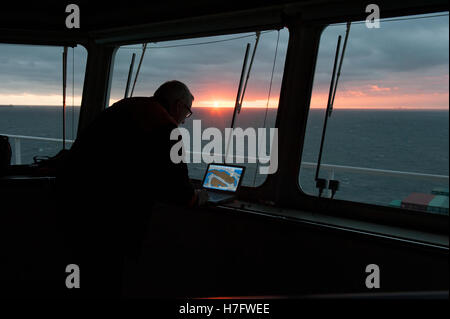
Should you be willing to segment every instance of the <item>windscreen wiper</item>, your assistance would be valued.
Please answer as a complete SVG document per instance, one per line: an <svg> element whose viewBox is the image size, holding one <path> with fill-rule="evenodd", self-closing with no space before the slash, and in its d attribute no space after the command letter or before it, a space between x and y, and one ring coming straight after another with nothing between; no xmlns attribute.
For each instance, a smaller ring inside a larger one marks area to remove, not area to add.
<svg viewBox="0 0 450 319"><path fill-rule="evenodd" d="M323 130L322 134L318 160L315 177L316 186L319 190L319 198L320 198L324 189L328 187L332 193L331 198L333 198L336 192L339 188L339 180L330 180L328 185L328 179L319 178L319 174L321 162L323 148L328 119L331 115L333 107L336 91L342 65L346 47L351 24L351 22L348 22L347 25L346 33L342 52L338 70L336 78L336 69L340 48L341 36L338 37L338 39L333 69L328 98L327 107L325 114Z"/></svg>
<svg viewBox="0 0 450 319"><path fill-rule="evenodd" d="M143 46L141 55L137 70L136 72L134 81L130 95L131 98L133 95L134 90L137 80L141 66L146 50L147 46L147 43L144 43Z"/></svg>
<svg viewBox="0 0 450 319"><path fill-rule="evenodd" d="M240 112L245 94L246 89L250 75L250 74L254 60L256 51L258 46L260 36L260 32L256 32L256 37L255 44L250 62L249 67L247 71L246 79L240 100L238 105L237 112L237 113L241 113Z"/></svg>
<svg viewBox="0 0 450 319"><path fill-rule="evenodd" d="M250 43L247 43L245 55L241 73L240 80L238 88L233 115L231 123L231 128L234 128L235 116L236 118L236 113L240 111L241 105L240 106L241 100L241 94L243 83L246 67L248 59L248 55L250 48Z"/></svg>
<svg viewBox="0 0 450 319"><path fill-rule="evenodd" d="M231 128L226 147L224 157L224 164L228 156L229 148L232 136L236 118L236 114L239 114L241 109L245 93L254 59L258 44L260 36L260 32L256 32L256 36L255 45L249 67L247 71L246 80L243 87L243 82L244 78L248 59L248 55L250 48L250 43L247 43L245 55L242 69L240 79L236 100L233 114L231 124Z"/></svg>
<svg viewBox="0 0 450 319"><path fill-rule="evenodd" d="M133 53L129 69L126 85L124 96L125 99L126 97L127 99L130 86L130 84L134 67L136 53ZM130 97L132 97L137 80L144 56L146 51L147 45L147 43L144 43L142 48L142 52L140 58L138 66L133 83L132 89L131 90Z"/></svg>
<svg viewBox="0 0 450 319"><path fill-rule="evenodd" d="M136 54L134 53L133 52L131 62L130 64L128 76L127 80L126 87L124 95L124 98L126 98L128 97L128 93L131 79L133 71L135 58Z"/></svg>
<svg viewBox="0 0 450 319"><path fill-rule="evenodd" d="M62 56L63 62L62 60L63 66L63 124L62 122L63 130L62 134L63 144L63 148L65 151L65 147L66 135L65 136L66 129L65 113L66 105L66 92L67 72L67 57L68 47L64 45L64 48Z"/></svg>

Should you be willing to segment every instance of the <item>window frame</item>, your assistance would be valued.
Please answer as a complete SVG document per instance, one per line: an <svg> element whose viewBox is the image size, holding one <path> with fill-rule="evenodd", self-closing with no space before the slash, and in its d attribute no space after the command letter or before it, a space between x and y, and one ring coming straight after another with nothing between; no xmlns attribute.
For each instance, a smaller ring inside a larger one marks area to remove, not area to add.
<svg viewBox="0 0 450 319"><path fill-rule="evenodd" d="M346 23L345 15L341 14L338 18L332 15L321 14L317 15L313 12L306 11L301 20L299 16L293 16L269 27L261 22L251 27L239 27L211 31L206 30L196 33L188 32L181 35L171 29L163 34L154 33L154 36L142 34L142 29L136 37L122 38L107 38L97 42L101 45L109 44L115 47L140 43L147 41L166 41L180 39L193 39L205 36L233 34L286 27L289 33L289 40L286 54L275 127L281 129L280 124L286 127L287 122L285 113L300 115L300 124L298 115L293 120L297 123L291 139L290 144L298 149L293 149L292 159L283 161L279 156L279 166L277 172L267 177L263 184L256 187L250 187L242 186L239 195L240 199L258 203L260 198L264 198L266 203L272 206L291 208L299 212L307 210L313 213L317 212L317 198L303 192L299 186L299 173L302 156L309 105L311 99L315 70L315 63L317 58L322 31L331 23ZM429 215L419 214L415 211L401 210L395 208L340 200L334 199L325 213L332 216L347 217L353 220L359 220L384 225L396 225L404 229L407 228L444 234L448 234L448 217L440 215ZM444 11L440 7L430 6L430 7L398 9L385 11L383 16L387 18ZM308 79L308 70L301 70L300 74L294 74L299 68L289 69L297 63L298 57L296 53L302 52L301 44L306 44L306 57L312 57L308 61L312 62L312 77ZM364 17L365 13L348 9L350 20L359 21ZM299 83L303 85L300 99L296 100L292 97L297 89L292 86ZM312 31L318 34L309 37L303 33ZM291 108L298 108L300 112L292 112ZM318 43L314 53L314 41ZM302 37L306 37L308 41L302 42ZM192 180L195 186L197 180ZM310 89L308 93L308 84Z"/></svg>
<svg viewBox="0 0 450 319"><path fill-rule="evenodd" d="M291 194L295 194L298 198L292 202L292 207L304 210L306 209L315 212L320 211L326 215L347 218L373 223L436 233L448 234L448 226L449 216L445 215L435 214L402 208L397 208L367 203L357 202L341 199L334 199L330 201L325 198L318 199L318 197L304 192L300 185L301 181L300 176L300 171L303 154L306 131L307 121L309 114L312 91L316 69L316 64L314 67L314 76L311 85L311 89L306 112L306 117L304 130L301 138L302 142L300 155L297 161L295 191ZM330 23L312 23L317 27L322 27L319 36L319 44L324 30L332 24L347 22L343 20L337 20ZM400 18L412 15L421 14L429 14L436 13L436 11L422 12L413 11L406 14L399 14L383 17L386 18ZM326 212L316 207L319 201L321 206L327 205ZM319 45L315 54L316 62L319 52ZM357 19L351 19L352 22L362 21ZM440 12L449 12L447 11L437 11Z"/></svg>
<svg viewBox="0 0 450 319"><path fill-rule="evenodd" d="M284 57L285 60L283 68L282 78L278 100L278 106L275 115L275 123L274 128L277 127L280 99L281 93L283 89L284 74L286 69L286 59L288 55L289 43L291 36L289 26L284 24L275 26L269 27L263 25L250 28L246 28L239 30L226 30L221 32L213 33L212 34L207 32L205 34L187 35L182 37L178 36L170 36L160 39L156 38L156 40L148 37L143 38L138 41L134 40L130 41L121 41L114 45L113 57L111 63L109 74L109 81L107 89L107 97L105 105L105 109L109 107L109 103L112 86L112 80L114 76L115 61L115 57L121 46L141 44L145 42L149 43L152 42L165 42L179 40L199 39L204 37L225 36L235 36L244 33L249 33L280 30L285 29L288 33L288 44L286 48L286 53ZM251 190L263 188L263 186L271 175L268 175L266 179L260 184L256 186L251 186L241 185L240 192L247 194L251 193ZM203 176L198 178L190 178L194 185L201 185ZM230 163L233 164L237 164L241 165L247 163ZM250 192L245 190L249 188Z"/></svg>
<svg viewBox="0 0 450 319"><path fill-rule="evenodd" d="M81 99L79 108L80 108L77 121L78 121L78 125L74 126L74 131L76 131L72 141L67 135L67 130L66 133L66 149L70 149L78 135L81 119L81 115L85 85L87 73L87 64L89 56L89 52L88 47L85 42L84 42L79 39L71 41L69 39L62 42L57 42L32 38L21 41L14 41L2 40L0 37L0 45L11 45L27 47L30 51L34 47L59 48L63 52L64 47L68 48L70 53L70 48L74 49L79 47L85 50L86 58L84 62L84 69L80 69L83 74L82 79L80 82ZM61 147L56 154L50 155L41 155L37 154L33 155L33 158L42 159L55 156L65 148ZM52 142L57 142L53 140L58 138L54 137L48 137L36 136L37 140ZM36 163L37 162L25 163L20 162L16 164L11 164L11 167L25 167ZM67 112L70 105L66 105L66 124L68 123ZM15 149L16 145L12 145L13 154L17 152ZM66 75L68 79L70 74L72 70L68 70ZM19 141L26 138L22 138L20 133L17 138ZM66 88L66 100L68 97L69 88ZM61 98L61 105L50 106L52 107L63 107ZM5 136L16 135L18 134L6 134ZM10 137L10 144L12 139L17 139L14 137ZM70 64L69 57L66 63ZM27 137L29 135L23 135ZM61 96L62 98L62 91Z"/></svg>

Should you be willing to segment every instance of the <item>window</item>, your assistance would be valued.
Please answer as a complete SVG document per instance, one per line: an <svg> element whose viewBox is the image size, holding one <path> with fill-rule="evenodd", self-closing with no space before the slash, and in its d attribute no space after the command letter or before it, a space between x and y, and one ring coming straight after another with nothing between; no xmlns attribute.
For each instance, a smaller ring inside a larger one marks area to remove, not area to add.
<svg viewBox="0 0 450 319"><path fill-rule="evenodd" d="M344 200L418 210L433 213L448 215L449 133L449 41L448 12L381 20L379 29L367 29L364 22L352 23L332 113L328 120L319 177L340 181L340 187L333 198ZM305 193L318 196L315 177L330 83L338 35L345 36L346 24L329 25L323 32L320 44L299 179L300 186ZM328 189L323 195L327 197L331 195Z"/></svg>
<svg viewBox="0 0 450 319"><path fill-rule="evenodd" d="M8 135L13 152L11 164L28 164L33 163L33 157L43 157L54 156L62 149L63 111L62 59L63 47L0 44L0 100L0 135ZM66 148L70 148L72 140L76 138L79 111L86 60L86 50L82 47L68 48L67 63L66 108Z"/></svg>
<svg viewBox="0 0 450 319"><path fill-rule="evenodd" d="M160 85L169 80L179 80L187 84L194 96L192 109L193 115L181 126L190 132L190 146L193 146L194 132L193 126L200 124L202 133L208 128L217 128L222 134L222 149L218 154L225 154L225 128L230 128L247 44L251 44L248 56L247 69L248 71L256 39L256 32L249 33L152 43L148 42L134 90L133 84L143 50L143 45L121 46L116 54L111 93L110 105L124 97L133 53L136 53L134 67L129 87L129 93L133 92L133 96L151 96ZM270 128L274 128L288 39L288 29L270 30L261 32L243 101L241 112L236 117L234 128L241 128L245 132L249 128L258 133L257 128L266 128L266 157L269 153L270 141ZM252 186L262 184L267 175L257 173L257 163L249 163L252 154L250 150L248 137L245 137L243 142L245 146L243 153L236 150L232 153L238 156L232 161L236 163L239 158L247 168L242 185ZM194 161L194 155L190 154L188 165L190 178L202 180L207 164L202 158L200 163ZM204 136L199 149L191 149L192 152L202 152L204 148L213 138ZM256 151L252 158L259 157ZM234 141L235 148L238 141Z"/></svg>

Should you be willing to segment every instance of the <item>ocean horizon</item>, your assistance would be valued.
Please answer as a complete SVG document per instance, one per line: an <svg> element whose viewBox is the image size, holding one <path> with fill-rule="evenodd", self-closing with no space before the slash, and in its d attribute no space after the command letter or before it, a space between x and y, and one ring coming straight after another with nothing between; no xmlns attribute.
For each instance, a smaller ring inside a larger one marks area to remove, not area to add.
<svg viewBox="0 0 450 319"><path fill-rule="evenodd" d="M409 111L407 110L416 111L445 111L449 112L449 108L435 107L408 107L403 107L342 107L334 107L333 110L341 110L378 111L400 110ZM63 105L33 105L11 104L0 104L0 107L46 107L61 108L62 110ZM234 107L224 106L199 106L193 105L192 107L195 109L234 109ZM252 109L266 109L267 107L263 105L261 106L246 106L244 104L243 108ZM73 107L78 108L82 105L71 105L66 104L66 109L69 109ZM323 110L327 107L311 107L310 110ZM277 109L277 107L269 107L269 109Z"/></svg>

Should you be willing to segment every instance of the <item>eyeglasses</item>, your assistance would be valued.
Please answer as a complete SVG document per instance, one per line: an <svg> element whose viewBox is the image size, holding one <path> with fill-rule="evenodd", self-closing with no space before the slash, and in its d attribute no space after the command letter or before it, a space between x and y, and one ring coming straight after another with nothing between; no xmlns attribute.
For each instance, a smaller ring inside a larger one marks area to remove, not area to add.
<svg viewBox="0 0 450 319"><path fill-rule="evenodd" d="M186 108L188 111L188 113L187 113L185 118L187 119L188 118L192 115L192 112L190 108L185 104L183 104Z"/></svg>

